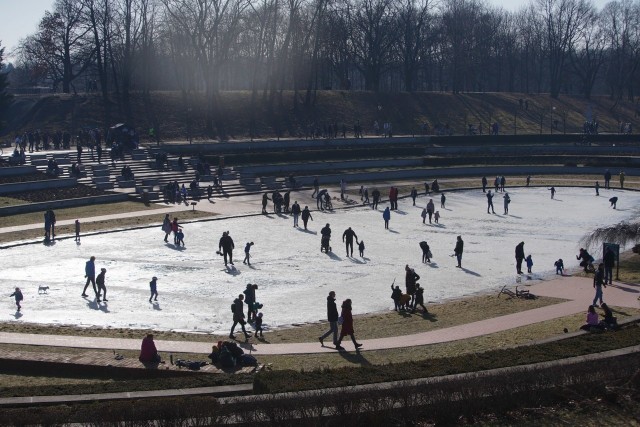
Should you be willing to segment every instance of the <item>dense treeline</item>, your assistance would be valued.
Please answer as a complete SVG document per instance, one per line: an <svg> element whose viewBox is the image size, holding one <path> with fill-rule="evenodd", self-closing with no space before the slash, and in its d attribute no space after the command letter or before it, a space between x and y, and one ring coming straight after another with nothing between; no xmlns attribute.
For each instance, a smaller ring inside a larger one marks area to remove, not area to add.
<svg viewBox="0 0 640 427"><path fill-rule="evenodd" d="M534 0L526 7L515 13L488 6L481 0L241 0L56 0L52 10L42 18L37 32L22 41L11 77L13 87L49 84L62 92L101 91L105 110L104 124L109 123L113 108L117 108L118 116L132 119L130 96L133 90L147 95L151 90L180 90L188 110L192 92L205 93L207 130L224 135L224 122L214 120L220 115L220 90L247 90L251 92L251 117L258 105L275 111L283 106L282 90L293 90L292 104L283 107L296 109L313 104L318 89L368 90L376 92L412 91L501 91L535 93L549 92L554 99L561 93L581 94L588 99L594 92L632 101L638 89L637 76L640 59L640 1L614 0L598 11L589 0Z"/></svg>

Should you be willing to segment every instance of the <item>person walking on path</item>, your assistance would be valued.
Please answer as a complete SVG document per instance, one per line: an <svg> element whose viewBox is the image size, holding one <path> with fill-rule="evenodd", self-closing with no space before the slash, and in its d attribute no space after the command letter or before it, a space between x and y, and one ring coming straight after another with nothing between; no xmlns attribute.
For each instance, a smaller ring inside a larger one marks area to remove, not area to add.
<svg viewBox="0 0 640 427"><path fill-rule="evenodd" d="M251 265L249 259L250 261L251 256L250 255L250 250L251 248L254 244L254 242L247 242L247 245L246 243L244 251L245 253L245 257L243 261L243 264Z"/></svg>
<svg viewBox="0 0 640 427"><path fill-rule="evenodd" d="M170 215L167 213L164 218L163 223L161 228L163 232L165 232L164 242L168 243L168 237L170 234L172 230L172 226L171 222Z"/></svg>
<svg viewBox="0 0 640 427"><path fill-rule="evenodd" d="M608 168L604 174L604 181L605 189L609 189L610 187L610 183L611 177L612 175Z"/></svg>
<svg viewBox="0 0 640 427"><path fill-rule="evenodd" d="M415 271L407 265L405 267L405 281L406 293L411 296L410 306L413 310L415 307L415 298L416 284L420 277Z"/></svg>
<svg viewBox="0 0 640 427"><path fill-rule="evenodd" d="M461 237L462 236L457 236L457 239L456 244L454 250L454 254L457 260L457 268L462 268L461 263L461 261L463 253L464 242Z"/></svg>
<svg viewBox="0 0 640 427"><path fill-rule="evenodd" d="M522 263L525 257L524 250L524 242L520 242L515 248L515 252L516 264L517 274L523 274L522 269Z"/></svg>
<svg viewBox="0 0 640 427"><path fill-rule="evenodd" d="M487 207L487 212L489 215L490 211L489 211L490 209L492 213L495 214L495 212L493 204L493 198L494 196L490 189L487 193L488 194L486 194L488 206Z"/></svg>
<svg viewBox="0 0 640 427"><path fill-rule="evenodd" d="M327 300L327 319L329 323L329 330L324 333L323 335L318 338L320 343L324 348L324 340L333 334L333 339L332 341L334 346L338 346L338 320L339 316L336 303L336 295L334 291L330 291Z"/></svg>
<svg viewBox="0 0 640 427"><path fill-rule="evenodd" d="M441 208L445 208L446 197L444 192L442 193L441 194Z"/></svg>
<svg viewBox="0 0 640 427"><path fill-rule="evenodd" d="M90 282L91 283L95 294L98 301L100 300L96 286L95 275L95 256L91 256L89 260L86 262L85 269L85 278L87 279L83 291L81 295L83 297L89 297L86 293L87 288Z"/></svg>
<svg viewBox="0 0 640 427"><path fill-rule="evenodd" d="M549 188L551 196L551 199L555 199L554 198L556 191L555 187L551 186L553 187Z"/></svg>
<svg viewBox="0 0 640 427"><path fill-rule="evenodd" d="M153 298L156 302L158 297L157 286L157 277L154 276L150 282L150 295L149 302L153 302L152 301Z"/></svg>
<svg viewBox="0 0 640 427"><path fill-rule="evenodd" d="M416 199L418 195L418 193L415 187L413 187L410 194L413 202L413 206L417 205L416 204Z"/></svg>
<svg viewBox="0 0 640 427"><path fill-rule="evenodd" d="M481 184L482 182L482 189L483 193L486 193L486 189L488 182L486 176L483 176L482 179Z"/></svg>
<svg viewBox="0 0 640 427"><path fill-rule="evenodd" d="M612 284L612 274L616 259L615 254L611 248L608 246L603 257L604 271L604 283Z"/></svg>
<svg viewBox="0 0 640 427"><path fill-rule="evenodd" d="M372 202L371 206L373 210L374 209L377 210L380 197L380 193L378 189L374 189L372 192Z"/></svg>
<svg viewBox="0 0 640 427"><path fill-rule="evenodd" d="M19 312L21 311L21 302L24 298L22 293L19 287L15 287L14 293L8 296L10 297L14 297L18 313Z"/></svg>
<svg viewBox="0 0 640 427"><path fill-rule="evenodd" d="M301 211L300 205L295 200L294 203L291 208L291 214L292 212L294 222L293 227L298 227L298 221Z"/></svg>
<svg viewBox="0 0 640 427"><path fill-rule="evenodd" d="M353 247L354 237L356 241L356 243L358 239L356 234L352 229L350 226L349 228L344 231L342 238L346 245L346 256L348 257L352 257L353 255ZM346 243L345 241L346 238Z"/></svg>
<svg viewBox="0 0 640 427"><path fill-rule="evenodd" d="M624 171L621 171L619 174L620 188L623 189L624 187L625 175Z"/></svg>
<svg viewBox="0 0 640 427"><path fill-rule="evenodd" d="M504 215L507 215L509 212L509 204L511 200L509 195L506 191L503 197L504 201L503 200L504 208Z"/></svg>
<svg viewBox="0 0 640 427"><path fill-rule="evenodd" d="M604 272L604 264L600 263L594 277L593 287L597 290L596 291L593 301L593 306L597 307L597 301L599 300L601 305L603 302L603 287L606 288L606 284L604 281L605 277Z"/></svg>
<svg viewBox="0 0 640 427"><path fill-rule="evenodd" d="M596 196L599 196L599 192L600 186L598 181L596 181L595 186Z"/></svg>
<svg viewBox="0 0 640 427"><path fill-rule="evenodd" d="M301 213L301 216L303 221L304 229L307 230L307 224L309 219L313 220L312 216L307 205Z"/></svg>
<svg viewBox="0 0 640 427"><path fill-rule="evenodd" d="M336 349L341 350L345 350L341 345L342 340L345 336L349 335L357 351L363 345L356 341L354 334L353 320L352 313L352 303L351 299L348 299L343 302L341 315L342 319L342 326L339 339L336 344Z"/></svg>
<svg viewBox="0 0 640 427"><path fill-rule="evenodd" d="M235 299L232 306L233 318L233 322L229 336L230 339L235 339L234 332L236 325L240 324L242 332L243 332L246 340L248 340L250 336L245 327L245 316L243 310L243 304L244 296L243 294L239 294L238 298Z"/></svg>
<svg viewBox="0 0 640 427"><path fill-rule="evenodd" d="M98 297L102 297L102 301L106 302L108 301L106 297L107 291L107 289L105 283L105 279L106 271L108 271L104 268L101 268L101 271L96 278L96 283L98 290Z"/></svg>
<svg viewBox="0 0 640 427"><path fill-rule="evenodd" d="M219 241L219 251L221 251L224 258L224 263L226 267L229 262L233 266L232 253L235 246L233 240L230 235L228 231L222 233L223 234Z"/></svg>
<svg viewBox="0 0 640 427"><path fill-rule="evenodd" d="M384 212L383 213L383 217L385 224L385 229L389 229L390 213L390 208L388 207L386 207Z"/></svg>

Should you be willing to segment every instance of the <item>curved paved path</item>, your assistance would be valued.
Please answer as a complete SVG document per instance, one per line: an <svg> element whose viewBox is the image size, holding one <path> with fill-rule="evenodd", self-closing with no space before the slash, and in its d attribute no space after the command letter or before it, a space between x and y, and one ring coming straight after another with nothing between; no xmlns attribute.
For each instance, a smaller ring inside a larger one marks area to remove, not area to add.
<svg viewBox="0 0 640 427"><path fill-rule="evenodd" d="M568 301L539 308L456 326L408 335L374 339L359 339L363 346L362 351L410 347L447 342L476 337L580 313L586 313L586 308L591 304L594 293L591 278L565 276L552 280L540 282L526 287L532 294L565 299ZM24 334L1 332L0 343L102 349L140 350L140 339L109 338L55 335ZM334 347L321 347L318 342L277 344L263 344L250 342L240 345L256 355L298 354L335 352ZM640 285L614 282L613 286L608 286L604 291L604 299L610 307L627 308L639 308ZM209 354L212 342L174 341L155 340L159 351L165 353L194 353ZM345 340L344 347L348 350L353 350L353 344ZM570 330L576 330L576 325L565 325ZM355 327L357 332L357 321Z"/></svg>

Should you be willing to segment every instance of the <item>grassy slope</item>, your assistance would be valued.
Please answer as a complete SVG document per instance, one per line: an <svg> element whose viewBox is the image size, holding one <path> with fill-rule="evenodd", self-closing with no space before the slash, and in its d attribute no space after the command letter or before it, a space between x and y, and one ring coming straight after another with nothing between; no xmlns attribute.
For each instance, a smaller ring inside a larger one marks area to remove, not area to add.
<svg viewBox="0 0 640 427"><path fill-rule="evenodd" d="M562 96L554 101L547 94L493 93L454 94L448 93L408 93L376 94L368 92L318 91L314 105L293 110L292 92L283 92L283 107L258 105L256 116L257 136L268 137L275 135L274 129L277 122L283 136L297 135L310 123L346 123L349 129L358 119L364 127L365 133L369 132L374 120L392 122L395 134L412 134L426 121L432 126L437 123L449 123L456 134L464 133L465 123L482 124L486 134L492 122L497 121L501 124L501 133L510 134L514 132L514 114L517 113L517 133L539 133L541 117L543 122L543 132L550 133L550 112L553 107L554 119L559 121L555 132L581 132L586 113L590 109L599 121L601 132L618 132L617 121L630 122L636 127L633 104L626 101L615 103L607 97L595 97L590 102L578 96ZM16 103L22 108L14 108L4 133L11 134L28 129L52 130L62 128L100 126L102 115L101 101L98 95L49 95L38 100L32 97L18 97ZM132 104L135 125L144 134L151 125L153 116L159 124L160 137L165 140L186 139L188 132L186 122L190 123L192 136L197 139L210 137L205 130L205 104L202 94L197 94L192 101L192 116L187 120L184 103L179 92L152 92L151 111L146 110L140 96L134 94ZM250 92L221 92L220 101L223 108L217 117L219 123L224 123L230 139L248 137L250 102ZM529 100L529 110L518 109L518 101L521 97ZM125 120L114 112L113 123Z"/></svg>

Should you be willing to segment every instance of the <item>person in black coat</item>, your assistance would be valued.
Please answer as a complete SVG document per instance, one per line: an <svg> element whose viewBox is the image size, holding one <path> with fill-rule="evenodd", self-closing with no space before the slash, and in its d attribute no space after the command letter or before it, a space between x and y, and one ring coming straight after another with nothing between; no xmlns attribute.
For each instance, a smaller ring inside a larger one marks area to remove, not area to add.
<svg viewBox="0 0 640 427"><path fill-rule="evenodd" d="M411 296L410 306L413 310L415 307L415 298L416 284L420 277L416 272L407 265L405 267L406 276L405 274L405 279L406 293Z"/></svg>
<svg viewBox="0 0 640 427"><path fill-rule="evenodd" d="M327 298L327 319L331 328L324 334L318 339L323 347L324 345L323 340L327 338L329 335L333 334L333 343L336 347L338 340L338 320L339 316L335 300L336 300L336 295L334 291L330 291L330 292Z"/></svg>
<svg viewBox="0 0 640 427"><path fill-rule="evenodd" d="M462 268L461 265L461 261L463 253L463 249L464 243L461 237L462 236L457 236L457 240L454 251L454 255L456 256L457 262L458 263L457 268Z"/></svg>
<svg viewBox="0 0 640 427"><path fill-rule="evenodd" d="M304 229L307 230L307 224L309 219L311 219L313 222L313 219L309 210L308 206L305 206L304 210L302 210L301 215L303 221Z"/></svg>
<svg viewBox="0 0 640 427"><path fill-rule="evenodd" d="M516 266L517 270L517 274L523 274L521 270L522 264L523 261L525 257L524 248L524 242L520 242L516 247L515 250Z"/></svg>
<svg viewBox="0 0 640 427"><path fill-rule="evenodd" d="M616 259L615 254L612 249L608 246L603 257L604 271L604 280L605 284L608 282L611 286L612 282L612 272L615 265L615 261Z"/></svg>
<svg viewBox="0 0 640 427"><path fill-rule="evenodd" d="M348 228L348 229L344 231L342 238L344 243L346 238L346 252L347 252L346 256L348 257L353 256L353 244L354 238L358 240L356 233L353 231L351 227Z"/></svg>
<svg viewBox="0 0 640 427"><path fill-rule="evenodd" d="M372 209L377 209L380 197L380 193L378 189L374 189L372 193Z"/></svg>
<svg viewBox="0 0 640 427"><path fill-rule="evenodd" d="M422 261L423 263L430 262L430 248L427 242L422 240L419 244L422 250Z"/></svg>
<svg viewBox="0 0 640 427"><path fill-rule="evenodd" d="M482 179L482 189L483 193L486 193L486 189L488 182L486 176L483 176Z"/></svg>
<svg viewBox="0 0 640 427"><path fill-rule="evenodd" d="M232 252L235 246L233 241L228 231L222 233L223 234L219 241L219 249L223 254L225 266L227 266L227 256L228 258L228 262L233 266L232 256Z"/></svg>

